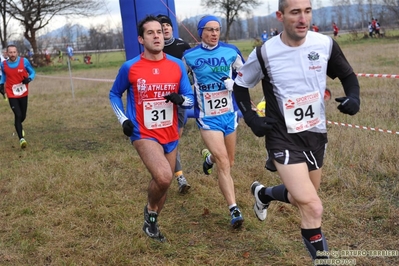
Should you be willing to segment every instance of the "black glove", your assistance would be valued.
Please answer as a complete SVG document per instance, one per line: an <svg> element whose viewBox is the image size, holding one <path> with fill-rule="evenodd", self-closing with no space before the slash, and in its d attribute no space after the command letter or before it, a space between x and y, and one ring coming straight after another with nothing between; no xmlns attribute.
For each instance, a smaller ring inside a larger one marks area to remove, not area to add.
<svg viewBox="0 0 399 266"><path fill-rule="evenodd" d="M124 121L122 125L124 134L129 137L133 134L133 126L134 128L132 121L128 119Z"/></svg>
<svg viewBox="0 0 399 266"><path fill-rule="evenodd" d="M184 97L177 93L172 93L163 97L166 99L166 103L168 103L170 101L175 104L180 105L184 102Z"/></svg>
<svg viewBox="0 0 399 266"><path fill-rule="evenodd" d="M359 111L360 107L360 101L359 99L354 97L348 96L349 97L344 97L336 98L335 101L340 103L337 108L343 113L345 114L354 115Z"/></svg>
<svg viewBox="0 0 399 266"><path fill-rule="evenodd" d="M244 119L246 123L251 129L254 134L259 137L262 137L269 133L272 129L277 120L271 117L267 117L267 116L263 117L259 117L254 111L249 111L244 115Z"/></svg>
<svg viewBox="0 0 399 266"><path fill-rule="evenodd" d="M22 80L23 85L24 84L28 84L31 80L30 78L26 77Z"/></svg>
<svg viewBox="0 0 399 266"><path fill-rule="evenodd" d="M5 94L4 85L4 84L0 84L0 92L3 96L3 98Z"/></svg>

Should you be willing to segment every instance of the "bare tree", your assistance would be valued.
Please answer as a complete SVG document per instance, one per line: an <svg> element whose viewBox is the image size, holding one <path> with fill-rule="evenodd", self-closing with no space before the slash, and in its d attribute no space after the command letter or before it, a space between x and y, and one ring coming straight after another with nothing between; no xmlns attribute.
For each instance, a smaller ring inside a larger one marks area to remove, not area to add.
<svg viewBox="0 0 399 266"><path fill-rule="evenodd" d="M386 5L388 10L392 12L396 15L396 18L399 18L399 0L382 0L385 5ZM395 22L399 23L399 19Z"/></svg>
<svg viewBox="0 0 399 266"><path fill-rule="evenodd" d="M106 25L104 24L100 24L102 25L92 26L89 30L89 37L90 41L87 45L89 46L87 48L91 50L103 50L109 48L110 48L109 42L113 40L108 37L112 35L106 30Z"/></svg>
<svg viewBox="0 0 399 266"><path fill-rule="evenodd" d="M124 43L123 32L121 23L118 23L118 24L115 30L115 37L114 41L115 47L113 47L119 49L124 48Z"/></svg>
<svg viewBox="0 0 399 266"><path fill-rule="evenodd" d="M259 37L258 20L251 16L247 18L248 34L249 37L252 38L257 38Z"/></svg>
<svg viewBox="0 0 399 266"><path fill-rule="evenodd" d="M350 26L349 19L349 10L348 12L349 7L348 2L350 2L350 0L337 0L335 3L334 9L335 13L335 17L333 20L338 26L340 28L347 28Z"/></svg>
<svg viewBox="0 0 399 266"><path fill-rule="evenodd" d="M362 30L365 26L364 23L366 19L367 22L366 14L365 16L364 4L364 0L355 0L355 2L357 5L357 9L360 15L360 20L361 18L360 24Z"/></svg>
<svg viewBox="0 0 399 266"><path fill-rule="evenodd" d="M327 22L327 11L325 7L323 7L323 5L322 0L318 0L316 1L317 5L318 11L320 15L319 17L318 15L318 21L314 21L319 27L320 31L322 31L328 28L329 30L330 26Z"/></svg>
<svg viewBox="0 0 399 266"><path fill-rule="evenodd" d="M227 42L229 39L230 29L233 22L239 20L239 13L244 13L251 14L253 9L261 4L261 0L202 0L201 5L206 8L215 10L219 13L225 18L226 22L226 29L224 39Z"/></svg>
<svg viewBox="0 0 399 266"><path fill-rule="evenodd" d="M72 25L71 22L68 21L62 28L61 34L60 34L65 46L68 44L72 46L75 50L76 49L75 44L76 44L77 36L74 36L74 26L76 25Z"/></svg>
<svg viewBox="0 0 399 266"><path fill-rule="evenodd" d="M183 20L182 22L178 23L179 37L186 41L192 45L196 44L198 41L198 40L192 33L196 32L197 30L197 23L193 21L189 20Z"/></svg>
<svg viewBox="0 0 399 266"><path fill-rule="evenodd" d="M104 5L104 1L88 0L5 0L7 4L6 11L11 17L20 22L24 29L24 36L31 45L35 55L38 54L37 36L36 35L39 30L47 26L54 17L63 15L66 16L94 16Z"/></svg>
<svg viewBox="0 0 399 266"><path fill-rule="evenodd" d="M0 0L0 15L1 19L0 32L0 38L1 46L4 47L6 46L7 42L7 37L8 37L7 33L7 29L10 18L10 17L7 16L6 7L6 0Z"/></svg>
<svg viewBox="0 0 399 266"><path fill-rule="evenodd" d="M373 5L375 4L375 0L367 0L367 3L369 7L369 19L373 18L374 17L373 10Z"/></svg>

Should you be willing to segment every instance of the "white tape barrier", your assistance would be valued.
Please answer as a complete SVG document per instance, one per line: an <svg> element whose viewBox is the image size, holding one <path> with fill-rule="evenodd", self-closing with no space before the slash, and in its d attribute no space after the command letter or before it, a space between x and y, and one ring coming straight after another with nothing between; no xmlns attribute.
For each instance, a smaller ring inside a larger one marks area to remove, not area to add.
<svg viewBox="0 0 399 266"><path fill-rule="evenodd" d="M387 78L395 78L399 79L399 75L385 74L373 74L357 73L359 74L355 74L359 77L370 77Z"/></svg>
<svg viewBox="0 0 399 266"><path fill-rule="evenodd" d="M365 126L361 126L350 124L338 122L334 122L327 120L327 124L329 124L347 127L361 129L379 132L393 134L399 135L399 131L388 130L384 129L377 128ZM358 73L357 76L366 77L392 78L399 78L399 75L381 74L368 74ZM90 78L72 77L73 79L90 81L107 82L114 82L114 80L110 79L98 79ZM40 75L35 75L37 76L45 78L60 79L71 79L68 77L59 77ZM187 110L188 117L192 117L194 116L194 112L191 108L191 110ZM239 117L243 117L240 111L239 113Z"/></svg>
<svg viewBox="0 0 399 266"><path fill-rule="evenodd" d="M114 82L114 79L97 79L91 78L75 77L71 77L72 79L81 80L91 81L106 82ZM61 77L51 76L39 75L35 75L38 77L48 78L55 79L70 79L70 77Z"/></svg>

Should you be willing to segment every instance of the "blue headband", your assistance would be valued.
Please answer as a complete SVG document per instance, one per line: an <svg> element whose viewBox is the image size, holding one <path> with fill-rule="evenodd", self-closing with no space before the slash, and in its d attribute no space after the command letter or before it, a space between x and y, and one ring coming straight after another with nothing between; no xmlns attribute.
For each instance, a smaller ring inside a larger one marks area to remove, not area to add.
<svg viewBox="0 0 399 266"><path fill-rule="evenodd" d="M211 15L207 15L207 16L202 17L198 24L197 29L199 37L202 38L203 29L207 23L211 21L215 21L219 23L219 26L221 26L221 23L217 17Z"/></svg>

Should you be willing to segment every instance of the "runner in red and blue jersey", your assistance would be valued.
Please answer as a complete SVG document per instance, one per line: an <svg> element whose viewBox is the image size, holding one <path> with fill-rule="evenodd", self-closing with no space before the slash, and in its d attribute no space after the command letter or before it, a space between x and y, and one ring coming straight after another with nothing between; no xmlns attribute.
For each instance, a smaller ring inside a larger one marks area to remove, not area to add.
<svg viewBox="0 0 399 266"><path fill-rule="evenodd" d="M136 57L124 63L121 67L109 94L112 107L118 119L122 125L124 134L128 136L152 176L148 189L148 202L144 209L144 223L143 230L149 237L164 242L165 238L158 229L157 218L162 209L166 199L166 193L173 179L179 135L177 105L188 109L193 106L194 99L190 83L184 66L181 60L163 53L164 41L162 26L159 20L154 16L147 16L139 25L139 35L138 40L144 47L144 52ZM127 91L127 104L125 113L122 96Z"/></svg>
<svg viewBox="0 0 399 266"><path fill-rule="evenodd" d="M22 124L26 118L28 103L29 83L35 78L35 72L29 61L25 58L19 57L17 47L14 45L8 45L7 49L8 59L2 62L0 67L2 72L0 83L0 92L3 96L7 95L10 106L14 114L14 124L19 140L21 149L27 147L27 142L24 137L24 132Z"/></svg>

